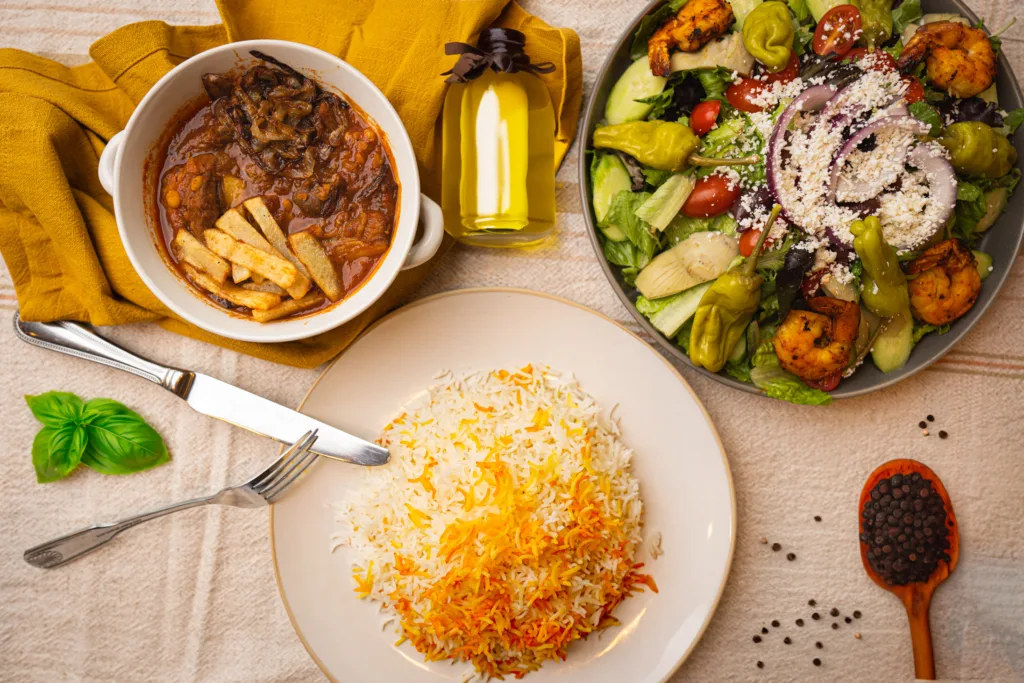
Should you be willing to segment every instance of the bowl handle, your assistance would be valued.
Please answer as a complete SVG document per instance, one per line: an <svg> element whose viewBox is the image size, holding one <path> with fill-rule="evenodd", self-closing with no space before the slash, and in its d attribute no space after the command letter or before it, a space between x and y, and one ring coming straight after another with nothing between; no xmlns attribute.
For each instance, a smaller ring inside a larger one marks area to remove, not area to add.
<svg viewBox="0 0 1024 683"><path fill-rule="evenodd" d="M117 179L115 171L119 153L124 137L124 130L114 135L108 142L100 156L98 170L98 175L100 183L106 192L113 196L115 193Z"/></svg>
<svg viewBox="0 0 1024 683"><path fill-rule="evenodd" d="M423 264L435 255L441 244L444 231L444 224L442 211L438 204L425 195L421 194L420 224L422 225L422 235L412 245L402 269L406 270Z"/></svg>

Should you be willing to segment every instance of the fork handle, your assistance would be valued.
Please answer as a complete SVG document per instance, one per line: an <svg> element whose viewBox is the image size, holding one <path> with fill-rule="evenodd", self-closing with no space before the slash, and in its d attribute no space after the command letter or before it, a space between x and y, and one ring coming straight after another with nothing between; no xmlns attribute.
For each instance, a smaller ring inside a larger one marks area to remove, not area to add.
<svg viewBox="0 0 1024 683"><path fill-rule="evenodd" d="M29 549L24 554L24 560L35 567L50 569L62 566L106 544L122 532L144 522L178 511L205 505L214 501L215 495L186 501L144 513L115 522L98 524L79 530Z"/></svg>
<svg viewBox="0 0 1024 683"><path fill-rule="evenodd" d="M15 334L23 341L39 347L95 362L130 373L156 383L183 398L187 397L194 377L193 373L161 365L130 352L97 335L88 326L68 321L59 321L48 323L23 321L17 313L14 317Z"/></svg>

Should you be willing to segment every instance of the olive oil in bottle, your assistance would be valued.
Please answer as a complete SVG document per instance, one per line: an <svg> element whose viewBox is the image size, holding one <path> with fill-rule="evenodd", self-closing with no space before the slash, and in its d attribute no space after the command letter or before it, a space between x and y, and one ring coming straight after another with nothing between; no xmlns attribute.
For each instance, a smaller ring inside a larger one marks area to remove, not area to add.
<svg viewBox="0 0 1024 683"><path fill-rule="evenodd" d="M547 73L554 69L550 64L531 64L523 49L525 38L521 32L505 29L491 29L482 33L476 48L460 43L449 43L446 52L463 54L448 80L451 84L444 104L442 202L446 230L456 239L469 244L500 247L516 247L537 244L552 235L555 225L554 149L555 121L550 96L536 73Z"/></svg>

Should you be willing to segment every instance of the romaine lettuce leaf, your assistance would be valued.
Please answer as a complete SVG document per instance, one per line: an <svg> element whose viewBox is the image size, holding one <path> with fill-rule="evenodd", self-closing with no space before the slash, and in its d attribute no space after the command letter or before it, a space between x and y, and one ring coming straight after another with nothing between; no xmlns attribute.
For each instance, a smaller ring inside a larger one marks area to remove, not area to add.
<svg viewBox="0 0 1024 683"><path fill-rule="evenodd" d="M920 0L904 0L898 7L892 10L893 31L893 35L901 36L907 25L919 21L923 15Z"/></svg>
<svg viewBox="0 0 1024 683"><path fill-rule="evenodd" d="M808 386L796 376L777 366L755 366L750 373L752 383L771 397L796 404L807 405L828 405L833 399L828 393Z"/></svg>
<svg viewBox="0 0 1024 683"><path fill-rule="evenodd" d="M659 246L658 240L652 233L648 224L635 215L636 210L652 196L649 192L639 192L621 191L613 198L606 217L607 222L617 226L626 236L628 241L649 261L657 251ZM633 263L627 265L643 266Z"/></svg>

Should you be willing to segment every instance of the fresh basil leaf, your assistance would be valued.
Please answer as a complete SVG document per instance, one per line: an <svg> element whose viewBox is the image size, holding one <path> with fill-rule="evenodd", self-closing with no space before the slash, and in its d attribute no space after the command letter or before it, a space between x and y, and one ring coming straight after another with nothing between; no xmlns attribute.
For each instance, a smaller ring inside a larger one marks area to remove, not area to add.
<svg viewBox="0 0 1024 683"><path fill-rule="evenodd" d="M920 0L905 0L899 6L892 10L893 35L902 35L907 25L917 22L923 15Z"/></svg>
<svg viewBox="0 0 1024 683"><path fill-rule="evenodd" d="M1024 123L1024 108L1019 108L1009 112L1003 119L1005 125L1008 127L1010 134L1013 134L1022 123Z"/></svg>
<svg viewBox="0 0 1024 683"><path fill-rule="evenodd" d="M78 465L86 448L87 436L85 428L73 422L65 422L61 427L45 427L38 432L33 442L32 457L38 483L52 482L68 476Z"/></svg>
<svg viewBox="0 0 1024 683"><path fill-rule="evenodd" d="M77 395L67 392L50 391L39 395L26 395L25 400L36 419L46 427L59 428L70 422L76 422L82 419L82 414L84 403Z"/></svg>
<svg viewBox="0 0 1024 683"><path fill-rule="evenodd" d="M86 428L89 439L87 454L82 460L87 466L105 473L117 474L140 471L162 464L170 459L166 446L160 434L139 415L122 404L108 399L95 399L86 404L84 414L88 422Z"/></svg>
<svg viewBox="0 0 1024 683"><path fill-rule="evenodd" d="M930 135L935 138L941 133L943 122L939 112L932 106L923 100L910 104L908 108L911 115L930 126Z"/></svg>
<svg viewBox="0 0 1024 683"><path fill-rule="evenodd" d="M828 393L810 387L794 375L777 366L755 366L751 371L751 380L755 386L762 390L770 397L796 404L807 405L827 405L832 402L832 398Z"/></svg>

